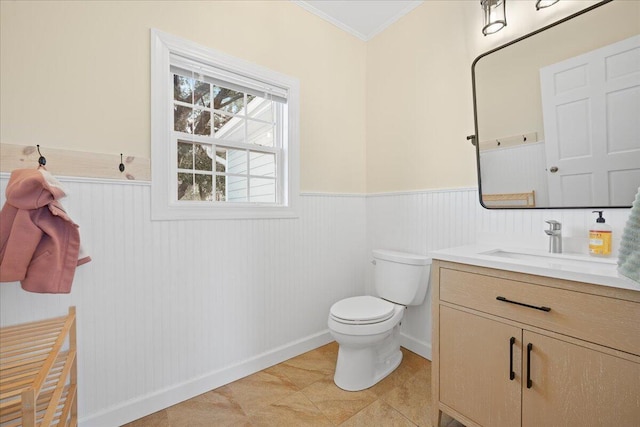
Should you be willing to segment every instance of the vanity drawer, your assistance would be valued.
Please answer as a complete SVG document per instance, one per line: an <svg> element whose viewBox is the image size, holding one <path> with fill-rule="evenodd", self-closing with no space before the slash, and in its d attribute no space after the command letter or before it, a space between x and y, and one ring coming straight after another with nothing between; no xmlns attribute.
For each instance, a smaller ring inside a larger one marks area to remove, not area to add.
<svg viewBox="0 0 640 427"><path fill-rule="evenodd" d="M640 304L634 302L534 284L445 268L440 268L440 300L474 309L483 312L552 331L638 355L640 355ZM533 307L548 307L550 311L544 311ZM516 304L515 302L529 305L530 307ZM497 299L498 297L506 299L512 302Z"/></svg>

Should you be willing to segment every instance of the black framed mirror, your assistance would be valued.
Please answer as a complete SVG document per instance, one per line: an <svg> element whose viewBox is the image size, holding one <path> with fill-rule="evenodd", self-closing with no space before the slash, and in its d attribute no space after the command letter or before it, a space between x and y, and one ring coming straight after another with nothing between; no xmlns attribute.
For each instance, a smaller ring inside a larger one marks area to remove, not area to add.
<svg viewBox="0 0 640 427"><path fill-rule="evenodd" d="M481 55L472 64L472 74L476 152L480 201L484 207L493 209L550 208L630 208L640 185L640 2L606 0Z"/></svg>

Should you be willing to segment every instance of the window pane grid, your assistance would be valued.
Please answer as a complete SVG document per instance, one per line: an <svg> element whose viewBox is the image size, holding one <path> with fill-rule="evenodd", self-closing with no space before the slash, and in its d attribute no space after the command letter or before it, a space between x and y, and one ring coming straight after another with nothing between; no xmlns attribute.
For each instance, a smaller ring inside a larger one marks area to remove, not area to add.
<svg viewBox="0 0 640 427"><path fill-rule="evenodd" d="M221 85L216 85L200 81L195 75L188 77L174 73L174 93L173 102L207 108L233 115L254 116L261 116L262 120L273 121L267 117L272 115L274 101L269 96L261 97L226 88ZM210 100L213 99L213 106Z"/></svg>
<svg viewBox="0 0 640 427"><path fill-rule="evenodd" d="M176 100L174 100L173 103L175 105L201 110L205 110L210 111L213 109L199 105L195 105L191 102L187 102Z"/></svg>
<svg viewBox="0 0 640 427"><path fill-rule="evenodd" d="M188 104L182 102L176 101L174 103L177 105L186 106L190 108L194 107L194 109L208 111L222 115L226 117L243 119L247 119L251 122L261 123L263 124L272 125L276 124L272 121L254 118L246 115L237 113L237 114L230 113L223 110L213 109L199 106L195 106Z"/></svg>
<svg viewBox="0 0 640 427"><path fill-rule="evenodd" d="M209 176L216 175L226 175L228 174L214 172L210 171L202 171L187 169L178 169L177 171L178 173L182 173L200 175L205 175Z"/></svg>
<svg viewBox="0 0 640 427"><path fill-rule="evenodd" d="M274 203L278 200L277 195L277 150L255 148L241 148L212 144L197 143L190 141L178 140L177 144L178 150L177 172L178 186L178 200L183 201L213 202Z"/></svg>
<svg viewBox="0 0 640 427"><path fill-rule="evenodd" d="M174 73L174 92L173 103L177 105L218 112L227 116L250 118L259 121L269 123L274 123L274 101L267 97L260 97L201 81L193 75L189 77Z"/></svg>
<svg viewBox="0 0 640 427"><path fill-rule="evenodd" d="M210 137L204 137L200 135L183 135L176 131L173 138L180 144L185 144L189 145L194 144L206 145L220 149L225 149L248 150L254 152L276 154L281 153L281 148L242 143L227 143L223 141L214 139Z"/></svg>
<svg viewBox="0 0 640 427"><path fill-rule="evenodd" d="M241 179L240 183L242 184L239 197L237 194L232 198L228 198L228 187L229 178L235 178L231 175L217 174L212 175L208 174L186 173L178 173L178 200L181 201L204 203L227 202L246 203L262 203L273 204L276 197L275 191L276 179L271 177L235 176ZM215 181L215 192L213 185Z"/></svg>
<svg viewBox="0 0 640 427"><path fill-rule="evenodd" d="M178 186L177 197L179 201L192 202L207 202L278 203L281 192L277 184L279 159L281 154L281 131L278 125L282 112L282 105L273 101L269 95L259 96L204 81L204 76L196 77L195 72L189 77L173 72L174 94L172 101L174 117L174 139L177 150L176 172Z"/></svg>
<svg viewBox="0 0 640 427"><path fill-rule="evenodd" d="M213 179L211 174L183 173L179 172L177 175L178 188L177 189L177 199L181 201L183 200L196 201L211 201L213 197Z"/></svg>
<svg viewBox="0 0 640 427"><path fill-rule="evenodd" d="M186 169L178 169L177 172L180 173L200 175L212 176L225 176L245 178L254 178L275 180L277 178L274 176L257 175L249 174L238 174L221 172L205 171L201 171Z"/></svg>

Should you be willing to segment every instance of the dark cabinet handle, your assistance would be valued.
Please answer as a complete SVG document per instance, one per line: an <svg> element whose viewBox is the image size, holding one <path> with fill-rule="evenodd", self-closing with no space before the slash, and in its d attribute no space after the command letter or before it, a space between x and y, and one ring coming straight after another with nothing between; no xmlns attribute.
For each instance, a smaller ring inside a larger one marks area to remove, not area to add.
<svg viewBox="0 0 640 427"><path fill-rule="evenodd" d="M500 296L496 297L496 301L497 300L522 306L548 312L552 310L548 307L542 306L536 306L507 299L507 298Z"/></svg>
<svg viewBox="0 0 640 427"><path fill-rule="evenodd" d="M527 376L526 381L527 387L528 389L532 387L531 372L531 352L533 347L531 343L528 343L527 348Z"/></svg>
<svg viewBox="0 0 640 427"><path fill-rule="evenodd" d="M510 380L514 380L515 376L515 373L513 369L513 347L516 341L515 337L511 337L510 340L510 357L509 376Z"/></svg>

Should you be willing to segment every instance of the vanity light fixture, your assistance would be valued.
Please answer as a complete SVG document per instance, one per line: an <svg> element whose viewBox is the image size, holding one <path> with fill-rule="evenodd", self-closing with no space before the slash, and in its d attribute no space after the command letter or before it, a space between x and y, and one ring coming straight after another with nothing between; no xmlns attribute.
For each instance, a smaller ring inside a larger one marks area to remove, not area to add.
<svg viewBox="0 0 640 427"><path fill-rule="evenodd" d="M560 0L537 0L536 3L536 10L538 10L549 7L557 3Z"/></svg>
<svg viewBox="0 0 640 427"><path fill-rule="evenodd" d="M506 0L481 0L481 6L483 10L484 20L484 25L482 29L483 34L486 35L495 33L507 25L505 8Z"/></svg>

